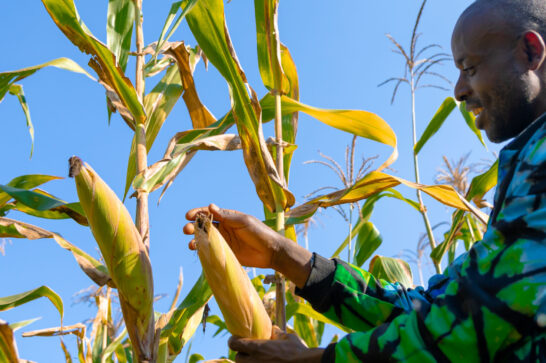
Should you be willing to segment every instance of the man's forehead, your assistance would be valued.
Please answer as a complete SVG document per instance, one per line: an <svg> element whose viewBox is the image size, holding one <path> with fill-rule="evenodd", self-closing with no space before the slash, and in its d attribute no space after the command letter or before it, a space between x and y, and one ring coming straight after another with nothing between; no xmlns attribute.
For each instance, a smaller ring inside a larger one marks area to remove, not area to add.
<svg viewBox="0 0 546 363"><path fill-rule="evenodd" d="M459 57L464 57L464 54L457 54L463 52L472 51L480 53L496 43L505 41L510 34L513 34L514 28L508 19L503 18L494 7L477 2L468 8L460 17L455 27L452 38L452 48L456 63L460 62L463 59L456 59Z"/></svg>

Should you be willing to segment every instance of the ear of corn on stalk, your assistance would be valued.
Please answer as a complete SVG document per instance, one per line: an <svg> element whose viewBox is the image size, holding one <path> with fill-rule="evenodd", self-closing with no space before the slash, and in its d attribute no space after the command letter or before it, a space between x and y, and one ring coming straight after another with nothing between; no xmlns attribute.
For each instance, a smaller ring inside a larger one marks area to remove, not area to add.
<svg viewBox="0 0 546 363"><path fill-rule="evenodd" d="M116 195L90 166L82 163L81 159L73 156L70 160L70 176L75 178L78 196L89 222L92 233L99 246L101 252L112 279L117 287L124 318L133 347L138 355L140 361L147 361L151 359L154 334L153 307L153 282L151 265L148 253L128 211Z"/></svg>
<svg viewBox="0 0 546 363"><path fill-rule="evenodd" d="M257 292L233 252L217 229L213 226L211 216L198 215L195 225L195 235L197 250L206 278L224 317L227 328L232 334L245 338L262 339L270 339L272 330L271 321Z"/></svg>

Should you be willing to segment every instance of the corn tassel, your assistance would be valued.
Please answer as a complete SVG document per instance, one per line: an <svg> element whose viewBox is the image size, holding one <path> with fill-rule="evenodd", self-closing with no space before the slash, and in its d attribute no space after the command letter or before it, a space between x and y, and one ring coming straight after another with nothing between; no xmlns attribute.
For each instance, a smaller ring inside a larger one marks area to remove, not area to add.
<svg viewBox="0 0 546 363"><path fill-rule="evenodd" d="M97 242L112 279L117 287L124 318L133 347L137 353L139 362L152 360L153 350L154 329L153 310L153 282L151 265L148 253L128 211L116 195L89 165L85 164L78 157L71 157L70 162L70 176L75 178L78 195L81 205L84 210L94 237Z"/></svg>
<svg viewBox="0 0 546 363"><path fill-rule="evenodd" d="M267 339L271 338L272 326L271 321L257 292L233 252L217 229L213 226L211 218L200 214L195 223L196 229L195 233L197 250L206 278L224 317L227 328L232 334L245 338L262 339Z"/></svg>

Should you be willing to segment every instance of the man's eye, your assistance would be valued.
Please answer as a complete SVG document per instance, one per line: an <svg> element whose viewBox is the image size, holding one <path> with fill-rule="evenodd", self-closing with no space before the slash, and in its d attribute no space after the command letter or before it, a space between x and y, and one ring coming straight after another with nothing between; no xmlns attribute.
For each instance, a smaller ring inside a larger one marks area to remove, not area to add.
<svg viewBox="0 0 546 363"><path fill-rule="evenodd" d="M469 75L474 75L475 71L475 67L474 66L471 66L463 68L463 72Z"/></svg>

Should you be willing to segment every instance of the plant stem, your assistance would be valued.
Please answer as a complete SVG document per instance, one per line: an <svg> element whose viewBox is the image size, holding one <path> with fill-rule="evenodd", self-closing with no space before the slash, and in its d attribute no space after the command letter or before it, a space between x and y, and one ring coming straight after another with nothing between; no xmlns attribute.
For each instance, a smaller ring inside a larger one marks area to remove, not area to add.
<svg viewBox="0 0 546 363"><path fill-rule="evenodd" d="M353 237L352 233L353 231L352 224L353 204L352 202L350 205L348 227L349 225L349 235L348 254L348 258L347 263L351 263L353 255L352 242Z"/></svg>
<svg viewBox="0 0 546 363"><path fill-rule="evenodd" d="M416 191L421 213L425 224L426 230L431 248L432 249L436 248L436 243L434 237L432 229L426 210L426 208L423 202L422 197L421 190ZM411 79L410 77L412 117L413 139L413 146L417 143L416 123L415 100L415 85L414 80L413 67L410 71ZM414 162L415 182L419 184L420 182L419 169L418 156L414 151L413 156ZM435 268L437 273L441 273L441 267L439 262L434 262Z"/></svg>
<svg viewBox="0 0 546 363"><path fill-rule="evenodd" d="M136 74L135 83L136 93L142 102L144 98L144 90L145 86L144 79L144 55L142 54L144 45L142 22L142 0L135 0L136 40L137 55L136 60ZM137 198L136 219L136 225L145 246L149 251L149 223L148 200L148 193L142 192L138 192ZM136 152L137 174L147 170L146 126L143 120L136 120L136 128L135 132L136 144Z"/></svg>
<svg viewBox="0 0 546 363"><path fill-rule="evenodd" d="M280 92L275 92L275 125L276 147L276 168L280 179L283 184L285 183L283 157L284 159L282 132L282 119L281 96ZM276 322L280 329L286 332L286 315L285 278L281 274L277 273L276 298ZM276 231L284 236L285 234L285 217L283 205L277 204L276 209Z"/></svg>

